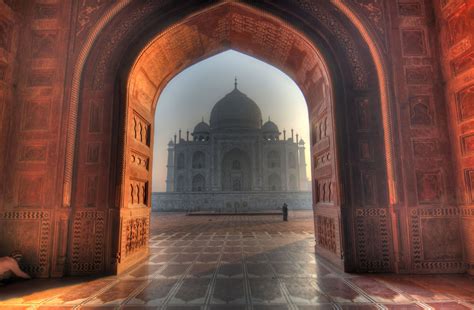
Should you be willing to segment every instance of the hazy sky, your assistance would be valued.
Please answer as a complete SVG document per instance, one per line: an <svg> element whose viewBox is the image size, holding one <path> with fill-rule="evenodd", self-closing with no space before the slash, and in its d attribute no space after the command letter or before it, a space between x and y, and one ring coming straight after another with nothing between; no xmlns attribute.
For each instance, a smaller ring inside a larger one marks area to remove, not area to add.
<svg viewBox="0 0 474 310"><path fill-rule="evenodd" d="M209 124L210 113L214 104L234 89L234 78L237 77L239 90L255 101L260 108L264 122L270 117L278 126L283 140L283 129L287 130L287 138L290 137L292 127L306 143L306 160L308 177L310 172L309 144L309 130L307 106L303 95L298 87L291 78L278 69L254 58L235 51L229 50L200 62L183 71L170 81L159 98L155 116L154 158L153 165L153 191L165 191L167 152L167 145L180 128L182 129L182 138L186 139L186 130L192 132L195 125L201 121L202 117Z"/></svg>

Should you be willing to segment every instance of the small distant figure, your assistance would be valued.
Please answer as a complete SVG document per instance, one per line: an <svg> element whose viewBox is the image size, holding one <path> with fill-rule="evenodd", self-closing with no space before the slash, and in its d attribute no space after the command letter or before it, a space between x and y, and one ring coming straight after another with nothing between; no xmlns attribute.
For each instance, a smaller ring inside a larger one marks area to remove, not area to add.
<svg viewBox="0 0 474 310"><path fill-rule="evenodd" d="M288 205L285 203L284 202L282 209L283 217L283 221L288 221Z"/></svg>
<svg viewBox="0 0 474 310"><path fill-rule="evenodd" d="M19 264L22 258L22 254L18 252L13 252L10 256L0 257L0 281L3 281L11 279L14 276L26 279L30 279L31 277L20 269Z"/></svg>

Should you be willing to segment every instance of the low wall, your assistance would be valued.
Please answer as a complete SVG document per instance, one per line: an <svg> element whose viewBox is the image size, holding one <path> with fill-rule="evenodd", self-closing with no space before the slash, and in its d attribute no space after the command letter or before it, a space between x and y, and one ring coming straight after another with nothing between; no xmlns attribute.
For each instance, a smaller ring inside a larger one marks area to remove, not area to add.
<svg viewBox="0 0 474 310"><path fill-rule="evenodd" d="M217 193L211 192L187 193L166 193L156 192L152 194L152 207L153 211L168 211L166 212L179 211L191 212L198 211L235 212L274 210L281 209L283 203L287 203L290 210L308 210L312 209L312 192L221 192Z"/></svg>

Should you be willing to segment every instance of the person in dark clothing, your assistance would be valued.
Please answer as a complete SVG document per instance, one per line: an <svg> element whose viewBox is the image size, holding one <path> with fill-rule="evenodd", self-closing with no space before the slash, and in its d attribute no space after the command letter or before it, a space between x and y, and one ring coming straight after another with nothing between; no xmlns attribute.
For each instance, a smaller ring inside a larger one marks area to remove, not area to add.
<svg viewBox="0 0 474 310"><path fill-rule="evenodd" d="M288 207L286 203L284 203L282 209L283 217L283 221L288 221Z"/></svg>

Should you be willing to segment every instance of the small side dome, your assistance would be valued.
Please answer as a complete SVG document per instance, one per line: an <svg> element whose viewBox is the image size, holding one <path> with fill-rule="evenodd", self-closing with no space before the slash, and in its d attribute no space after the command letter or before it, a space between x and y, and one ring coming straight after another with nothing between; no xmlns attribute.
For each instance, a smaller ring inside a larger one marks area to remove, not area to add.
<svg viewBox="0 0 474 310"><path fill-rule="evenodd" d="M263 139L266 141L275 141L279 140L279 137L280 133L277 125L273 122L272 122L269 117L268 121L263 124L262 129Z"/></svg>
<svg viewBox="0 0 474 310"><path fill-rule="evenodd" d="M269 120L270 121L265 122L265 123L262 127L262 132L267 133L279 133L279 130L277 125L273 122Z"/></svg>
<svg viewBox="0 0 474 310"><path fill-rule="evenodd" d="M305 144L304 140L302 139L300 139L298 144L302 146L306 145Z"/></svg>
<svg viewBox="0 0 474 310"><path fill-rule="evenodd" d="M193 133L193 135L196 134L205 133L209 133L210 131L210 126L206 123L203 121L199 123L195 126Z"/></svg>
<svg viewBox="0 0 474 310"><path fill-rule="evenodd" d="M174 144L174 143L171 139L168 144L168 146L173 146Z"/></svg>
<svg viewBox="0 0 474 310"><path fill-rule="evenodd" d="M196 125L192 134L194 141L209 141L210 130L210 126L203 120L201 122Z"/></svg>

